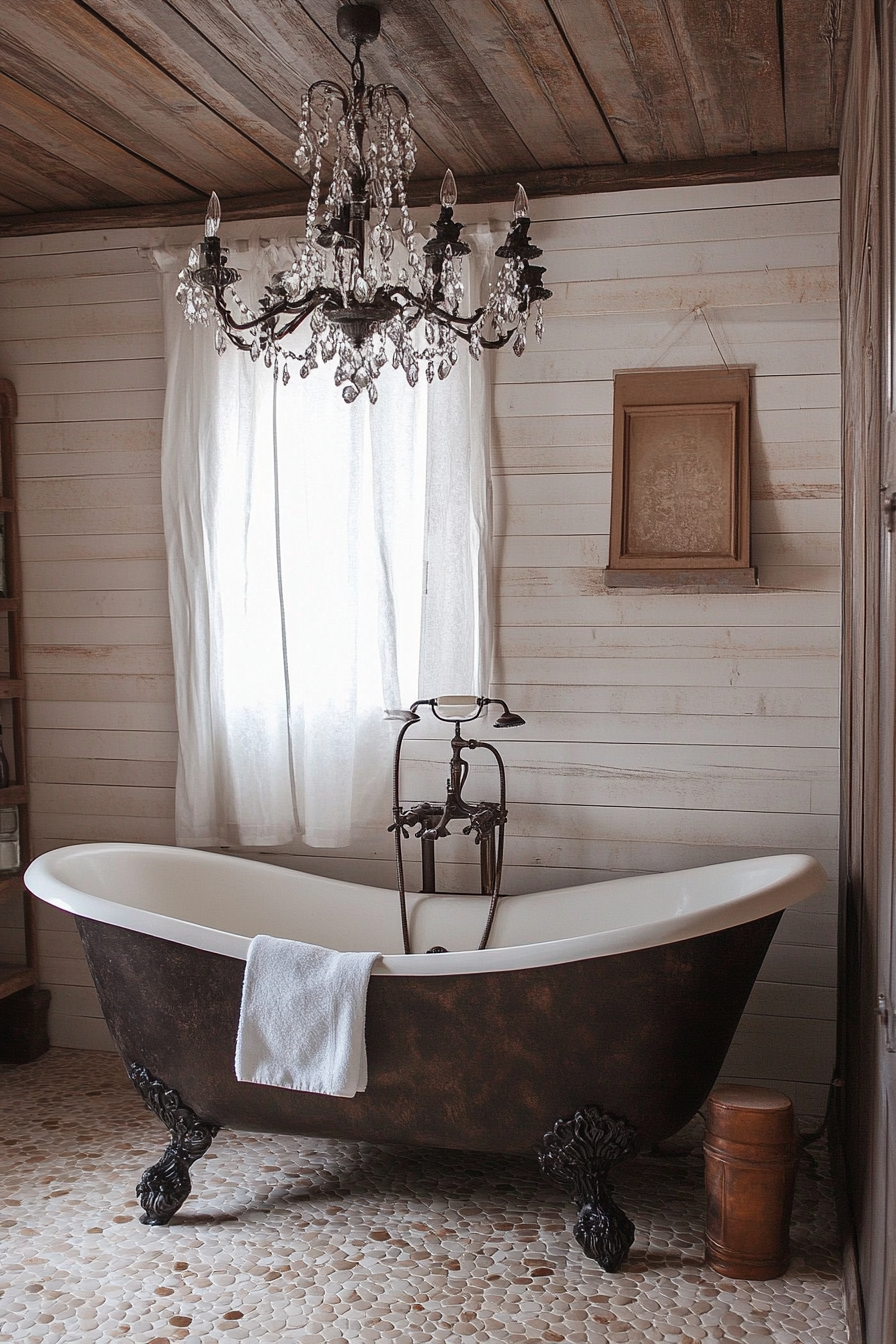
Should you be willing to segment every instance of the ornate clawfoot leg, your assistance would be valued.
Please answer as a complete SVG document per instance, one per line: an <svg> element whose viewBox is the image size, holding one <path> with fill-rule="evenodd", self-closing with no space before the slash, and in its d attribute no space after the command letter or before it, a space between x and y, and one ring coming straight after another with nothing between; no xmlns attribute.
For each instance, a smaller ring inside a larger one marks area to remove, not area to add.
<svg viewBox="0 0 896 1344"><path fill-rule="evenodd" d="M574 1230L575 1236L587 1256L597 1261L604 1270L614 1272L620 1268L627 1256L635 1235L634 1225L614 1201L608 1175L610 1169L633 1151L636 1131L627 1121L602 1112L598 1107L588 1106L570 1118L559 1120L545 1137L538 1155L542 1172L570 1192L579 1211Z"/></svg>
<svg viewBox="0 0 896 1344"><path fill-rule="evenodd" d="M218 1125L202 1121L182 1101L178 1093L153 1076L142 1065L130 1064L127 1072L143 1098L146 1106L158 1116L169 1131L170 1141L159 1161L144 1172L135 1192L145 1213L140 1221L144 1224L162 1226L167 1224L191 1192L190 1166L206 1153L219 1129Z"/></svg>

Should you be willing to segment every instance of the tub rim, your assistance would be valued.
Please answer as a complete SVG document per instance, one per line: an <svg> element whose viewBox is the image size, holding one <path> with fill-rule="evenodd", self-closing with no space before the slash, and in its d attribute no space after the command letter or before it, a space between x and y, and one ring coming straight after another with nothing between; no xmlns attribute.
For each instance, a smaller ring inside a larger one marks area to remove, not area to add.
<svg viewBox="0 0 896 1344"><path fill-rule="evenodd" d="M661 919L557 940L438 954L383 953L373 967L372 975L441 976L519 970L591 959L677 942L744 924L784 909L819 892L828 880L819 862L806 854L782 854L673 871L677 878L714 872L721 875L772 869L777 875L754 890L696 909ZM133 852L174 854L188 862L247 864L254 870L273 867L329 885L358 892L369 891L381 896L385 890L342 881L237 856L180 847L122 842L88 842L47 851L30 864L23 878L32 895L68 913L240 960L247 959L250 937L99 897L68 884L53 869L71 855ZM632 883L655 883L674 874L660 873L582 884L526 895L548 899L565 892L589 888L620 888Z"/></svg>

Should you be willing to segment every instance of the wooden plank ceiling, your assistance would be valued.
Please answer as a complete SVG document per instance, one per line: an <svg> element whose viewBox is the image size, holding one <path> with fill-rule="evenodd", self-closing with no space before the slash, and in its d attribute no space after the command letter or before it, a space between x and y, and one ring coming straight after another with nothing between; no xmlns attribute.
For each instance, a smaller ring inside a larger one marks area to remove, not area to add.
<svg viewBox="0 0 896 1344"><path fill-rule="evenodd" d="M835 171L853 0L382 0L383 36L365 52L369 80L397 83L410 97L419 145L414 200L429 202L447 165L458 178L461 201L502 199L520 176L533 196L686 181L732 180ZM349 53L335 32L336 0L2 0L0 7L0 234L200 219L210 190L218 190L231 217L291 213L306 198L305 185L293 165L296 110L303 87L322 76L347 81Z"/></svg>

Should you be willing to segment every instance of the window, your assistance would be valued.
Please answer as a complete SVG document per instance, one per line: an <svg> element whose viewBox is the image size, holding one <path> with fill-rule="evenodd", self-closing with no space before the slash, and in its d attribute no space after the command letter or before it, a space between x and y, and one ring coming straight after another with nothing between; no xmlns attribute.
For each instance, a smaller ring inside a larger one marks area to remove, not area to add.
<svg viewBox="0 0 896 1344"><path fill-rule="evenodd" d="M448 380L410 389L402 376L383 371L377 404L345 405L328 368L278 387L267 369L232 350L219 358L207 331L188 329L172 294L180 257L157 253L165 278L168 377L163 444L163 487L180 744L177 789L177 840L183 844L280 845L299 838L314 846L343 847L360 828L389 818L388 778L394 729L383 714L423 695L487 692L491 657L488 612L490 522L484 370L464 353ZM257 248L238 257L248 293L261 289L253 270L272 261Z"/></svg>

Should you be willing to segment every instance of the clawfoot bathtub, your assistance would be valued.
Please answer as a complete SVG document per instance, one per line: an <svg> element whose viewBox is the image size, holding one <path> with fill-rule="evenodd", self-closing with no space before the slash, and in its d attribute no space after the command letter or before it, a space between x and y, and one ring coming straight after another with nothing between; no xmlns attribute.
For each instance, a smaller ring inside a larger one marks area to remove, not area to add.
<svg viewBox="0 0 896 1344"><path fill-rule="evenodd" d="M630 1151L670 1136L691 1118L711 1090L783 909L819 891L826 880L821 866L808 856L777 856L508 898L499 905L489 948L476 952L488 897L425 895L408 898L413 954L405 955L395 893L203 851L112 843L75 846L47 853L30 865L25 881L34 895L75 915L110 1033L142 1095L170 1130L170 1146L138 1187L147 1223L166 1223L190 1192L189 1166L206 1151L219 1126L509 1153L539 1150L543 1171L568 1187L580 1209L575 1235L604 1268L618 1268L632 1243L633 1226L612 1200L606 1172ZM379 950L367 1000L368 1089L350 1100L237 1082L233 1060L245 959L251 937L261 932L344 950ZM448 952L426 955L434 944Z"/></svg>

